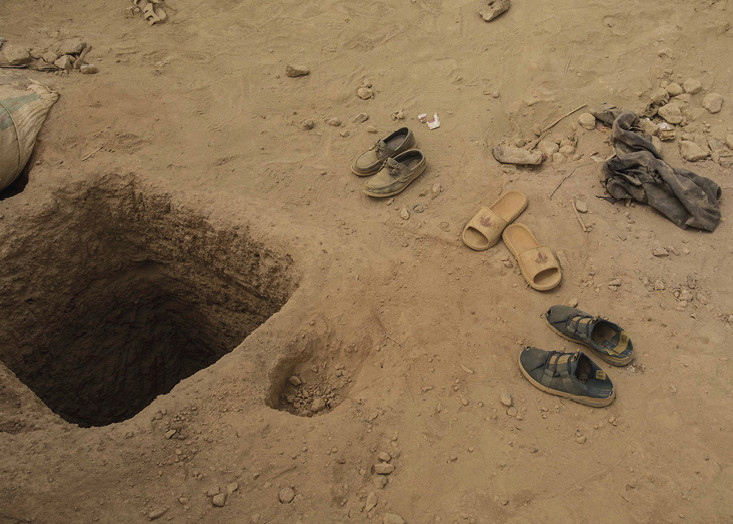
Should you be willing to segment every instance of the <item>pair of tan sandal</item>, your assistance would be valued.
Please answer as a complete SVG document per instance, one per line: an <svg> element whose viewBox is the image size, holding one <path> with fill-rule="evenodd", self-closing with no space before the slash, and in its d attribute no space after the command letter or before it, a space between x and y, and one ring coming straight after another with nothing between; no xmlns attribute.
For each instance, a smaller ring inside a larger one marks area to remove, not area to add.
<svg viewBox="0 0 733 524"><path fill-rule="evenodd" d="M487 250L498 242L500 237L518 262L522 275L532 288L542 291L551 290L560 284L562 277L560 266L550 248L539 243L527 226L511 223L526 209L528 202L526 196L519 191L510 191L504 194L489 207L482 207L464 228L462 236L464 243L470 248L477 251Z"/></svg>

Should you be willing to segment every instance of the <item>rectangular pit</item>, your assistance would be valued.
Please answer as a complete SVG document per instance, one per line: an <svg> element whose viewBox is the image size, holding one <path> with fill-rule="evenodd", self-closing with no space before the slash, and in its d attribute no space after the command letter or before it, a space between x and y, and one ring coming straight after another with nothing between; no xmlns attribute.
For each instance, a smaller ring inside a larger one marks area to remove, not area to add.
<svg viewBox="0 0 733 524"><path fill-rule="evenodd" d="M129 178L105 177L94 183L58 194L52 207L24 222L23 229L4 233L0 239L0 333L0 359L52 410L66 420L84 427L105 425L131 418L160 394L168 393L179 381L216 362L283 306L295 287L290 256L275 253L239 230L216 228L204 217L189 209L175 207L169 195L151 193Z"/></svg>

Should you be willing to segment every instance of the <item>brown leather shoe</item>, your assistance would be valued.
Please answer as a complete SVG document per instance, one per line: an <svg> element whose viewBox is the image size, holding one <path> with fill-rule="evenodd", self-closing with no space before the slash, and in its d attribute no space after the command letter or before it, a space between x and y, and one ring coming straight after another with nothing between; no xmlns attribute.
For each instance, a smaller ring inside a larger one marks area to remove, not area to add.
<svg viewBox="0 0 733 524"><path fill-rule="evenodd" d="M373 147L363 153L355 159L351 167L353 173L359 176L369 176L378 172L381 168L385 160L410 149L415 146L415 139L413 133L406 126L399 129L384 139L380 139Z"/></svg>
<svg viewBox="0 0 733 524"><path fill-rule="evenodd" d="M414 149L399 154L393 158L387 158L378 173L367 181L364 188L364 193L370 196L379 198L392 196L397 194L404 190L409 184L425 171L427 165L423 154L420 150Z"/></svg>

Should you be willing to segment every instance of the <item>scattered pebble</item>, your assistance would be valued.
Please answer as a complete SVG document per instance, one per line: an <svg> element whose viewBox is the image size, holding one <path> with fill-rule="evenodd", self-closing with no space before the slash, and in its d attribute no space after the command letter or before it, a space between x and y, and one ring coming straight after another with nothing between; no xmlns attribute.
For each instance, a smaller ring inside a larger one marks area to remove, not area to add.
<svg viewBox="0 0 733 524"><path fill-rule="evenodd" d="M67 55L63 55L54 62L55 66L63 70L69 70L73 69L74 64L74 60L71 56Z"/></svg>
<svg viewBox="0 0 733 524"><path fill-rule="evenodd" d="M650 101L652 105L658 105L666 103L669 99L669 94L665 89L661 87L655 91L651 96Z"/></svg>
<svg viewBox="0 0 733 524"><path fill-rule="evenodd" d="M506 410L506 414L511 417L516 417L518 413L518 410L514 407L510 407Z"/></svg>
<svg viewBox="0 0 733 524"><path fill-rule="evenodd" d="M296 386L296 387L301 385L302 383L301 379L297 376L294 375L294 376L289 377L288 381L291 385Z"/></svg>
<svg viewBox="0 0 733 524"><path fill-rule="evenodd" d="M169 507L162 507L164 508L159 508L152 510L148 513L148 519L152 521L157 519L166 513L169 509Z"/></svg>
<svg viewBox="0 0 733 524"><path fill-rule="evenodd" d="M381 462L374 465L374 472L380 475L389 475L395 470L395 466L392 464Z"/></svg>
<svg viewBox="0 0 733 524"><path fill-rule="evenodd" d="M674 97L683 94L683 89L681 85L675 82L672 82L666 86L666 90L670 96Z"/></svg>
<svg viewBox="0 0 733 524"><path fill-rule="evenodd" d="M98 68L94 65L86 63L81 65L79 69L82 75L83 74L94 74L98 73Z"/></svg>
<svg viewBox="0 0 733 524"><path fill-rule="evenodd" d="M386 485L388 481L387 477L385 476L380 475L378 476L373 478L372 481L374 486L378 489L383 489Z"/></svg>
<svg viewBox="0 0 733 524"><path fill-rule="evenodd" d="M409 220L410 216L410 214L409 212L404 206L400 212L400 217L404 220Z"/></svg>
<svg viewBox="0 0 733 524"><path fill-rule="evenodd" d="M339 130L339 135L344 138L350 136L350 131L345 129L340 131Z"/></svg>
<svg viewBox="0 0 733 524"><path fill-rule="evenodd" d="M585 112L581 114L578 118L578 122L580 126L587 130L591 130L595 129L596 121L594 116L590 113Z"/></svg>
<svg viewBox="0 0 733 524"><path fill-rule="evenodd" d="M378 131L375 127L371 126L367 126L366 131L371 134L377 134L378 132Z"/></svg>
<svg viewBox="0 0 733 524"><path fill-rule="evenodd" d="M279 501L282 503L291 503L295 496L295 493L293 489L289 487L285 487L280 490L278 494Z"/></svg>
<svg viewBox="0 0 733 524"><path fill-rule="evenodd" d="M432 198L436 198L443 190L441 184L435 183L437 184L433 184L432 189L431 187Z"/></svg>
<svg viewBox="0 0 733 524"><path fill-rule="evenodd" d="M221 507L225 506L226 502L227 494L225 493L220 493L212 497L211 501L213 506L217 507Z"/></svg>
<svg viewBox="0 0 733 524"><path fill-rule="evenodd" d="M309 75L310 72L308 68L304 66L298 66L286 65L286 75L289 77L297 77Z"/></svg>
<svg viewBox="0 0 733 524"><path fill-rule="evenodd" d="M388 513L383 517L382 524L405 524L404 520L400 515L392 513Z"/></svg>
<svg viewBox="0 0 733 524"><path fill-rule="evenodd" d="M702 103L702 107L706 109L711 113L718 113L721 109L724 101L722 95L715 93L708 93L703 99Z"/></svg>
<svg viewBox="0 0 733 524"><path fill-rule="evenodd" d="M513 403L513 400L511 394L507 392L502 392L500 398L501 403L505 406L507 407L511 407Z"/></svg>
<svg viewBox="0 0 733 524"><path fill-rule="evenodd" d="M728 148L733 149L733 134L726 136L725 141L726 144Z"/></svg>
<svg viewBox="0 0 733 524"><path fill-rule="evenodd" d="M399 109L401 110L392 112L391 117L392 120L401 120L405 119L404 109Z"/></svg>
<svg viewBox="0 0 733 524"><path fill-rule="evenodd" d="M166 439L171 439L177 432L177 430L173 429L171 429L167 431L166 432L164 435Z"/></svg>
<svg viewBox="0 0 733 524"><path fill-rule="evenodd" d="M653 286L655 291L662 291L666 289L666 286L663 280L659 279L657 279L654 284L654 286Z"/></svg>
<svg viewBox="0 0 733 524"><path fill-rule="evenodd" d="M702 85L700 81L693 78L689 78L683 82L683 88L686 93L692 94L696 94L702 90Z"/></svg>
<svg viewBox="0 0 733 524"><path fill-rule="evenodd" d="M680 140L679 144L680 152L681 156L686 160L693 162L705 159L708 155L708 151L705 150L698 145L694 142L685 140Z"/></svg>
<svg viewBox="0 0 733 524"><path fill-rule="evenodd" d="M572 298L568 301L568 305L571 307L577 307L578 303L578 299L576 298Z"/></svg>
<svg viewBox="0 0 733 524"><path fill-rule="evenodd" d="M341 126L341 121L337 118L331 118L326 121L326 123L330 126L337 127Z"/></svg>
<svg viewBox="0 0 733 524"><path fill-rule="evenodd" d="M576 438L576 442L579 444L584 444L586 441L587 440L585 436L581 435Z"/></svg>
<svg viewBox="0 0 733 524"><path fill-rule="evenodd" d="M578 212L582 213L586 213L588 212L588 208L586 203L584 202L586 201L579 200L575 200L575 207Z"/></svg>
<svg viewBox="0 0 733 524"><path fill-rule="evenodd" d="M669 253L664 247L658 246L654 248L652 252L653 256L658 257L666 257L670 254Z"/></svg>
<svg viewBox="0 0 733 524"><path fill-rule="evenodd" d="M366 113L361 112L352 119L352 123L362 123L368 120L370 116Z"/></svg>
<svg viewBox="0 0 733 524"><path fill-rule="evenodd" d="M236 482L231 483L227 484L226 489L228 494L231 494L237 491L240 485Z"/></svg>
<svg viewBox="0 0 733 524"><path fill-rule="evenodd" d="M372 492L370 492L367 497L364 508L363 512L367 513L377 505L378 501L376 493Z"/></svg>
<svg viewBox="0 0 733 524"><path fill-rule="evenodd" d="M663 106L658 109L658 114L667 122L671 124L680 124L683 120L683 116L680 107L675 103L671 103Z"/></svg>
<svg viewBox="0 0 733 524"><path fill-rule="evenodd" d="M313 413L317 413L323 410L326 406L324 400L319 397L317 397L313 399L311 406L311 410Z"/></svg>
<svg viewBox="0 0 733 524"><path fill-rule="evenodd" d="M559 153L566 157L568 157L572 156L575 152L576 151L574 146L570 145L564 145L559 148Z"/></svg>
<svg viewBox="0 0 733 524"><path fill-rule="evenodd" d="M390 454L386 452L380 452L378 455L378 459L383 462L390 462L391 458L392 458Z"/></svg>
<svg viewBox="0 0 733 524"><path fill-rule="evenodd" d="M301 126L304 130L310 130L314 128L315 126L315 121L312 119L306 119L302 121Z"/></svg>
<svg viewBox="0 0 733 524"><path fill-rule="evenodd" d="M548 158L552 158L555 153L558 153L560 147L552 140L548 139L544 139L539 142L537 149L541 152Z"/></svg>
<svg viewBox="0 0 733 524"><path fill-rule="evenodd" d="M362 86L358 88L356 93L358 97L364 100L372 99L374 94L372 89L368 87L364 86Z"/></svg>

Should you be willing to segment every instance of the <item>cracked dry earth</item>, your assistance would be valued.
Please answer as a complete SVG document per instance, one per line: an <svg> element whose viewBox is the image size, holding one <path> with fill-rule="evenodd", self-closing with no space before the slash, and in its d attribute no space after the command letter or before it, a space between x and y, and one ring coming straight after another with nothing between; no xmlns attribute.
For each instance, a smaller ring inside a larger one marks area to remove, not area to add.
<svg viewBox="0 0 733 524"><path fill-rule="evenodd" d="M21 191L0 194L0 522L184 522L305 523L682 522L733 522L731 343L733 300L732 239L729 219L712 234L681 230L647 207L606 203L593 154L611 155L609 129L584 130L571 115L551 130L557 141L571 136L579 156L527 169L498 165L490 150L504 138L526 137L578 105L608 102L640 112L660 85L699 78L703 91L689 100L694 108L708 91L723 95L720 113L690 113L689 125L714 138L733 134L730 21L733 8L723 1L513 2L510 10L488 24L477 14L480 2L442 0L286 2L176 0L166 23L150 27L139 18L124 18L125 1L66 2L7 0L0 5L0 36L38 48L77 34L94 46L87 58L100 69L96 76L3 69L0 83L32 77L61 93L42 130ZM549 306L577 299L580 308L613 319L630 333L638 355L629 367L608 369L619 396L608 408L593 409L542 393L523 379L516 362L523 344L571 352L580 348L544 328L541 315ZM461 228L476 211L510 188L525 192L530 204L519 219L562 258L562 286L545 294L528 289L504 244L473 253L460 242ZM368 199L348 167L354 156L400 125L411 126L429 169L392 203ZM686 163L673 140L661 146L667 160L715 180L723 188L722 217L730 216L730 156ZM442 127L431 131L414 118L418 113L439 113ZM583 233L571 207L573 198L586 204ZM289 79L286 65L307 65L310 75ZM370 82L374 98L362 100L355 91ZM390 120L402 108L406 121ZM551 199L547 196L576 168Z"/></svg>

